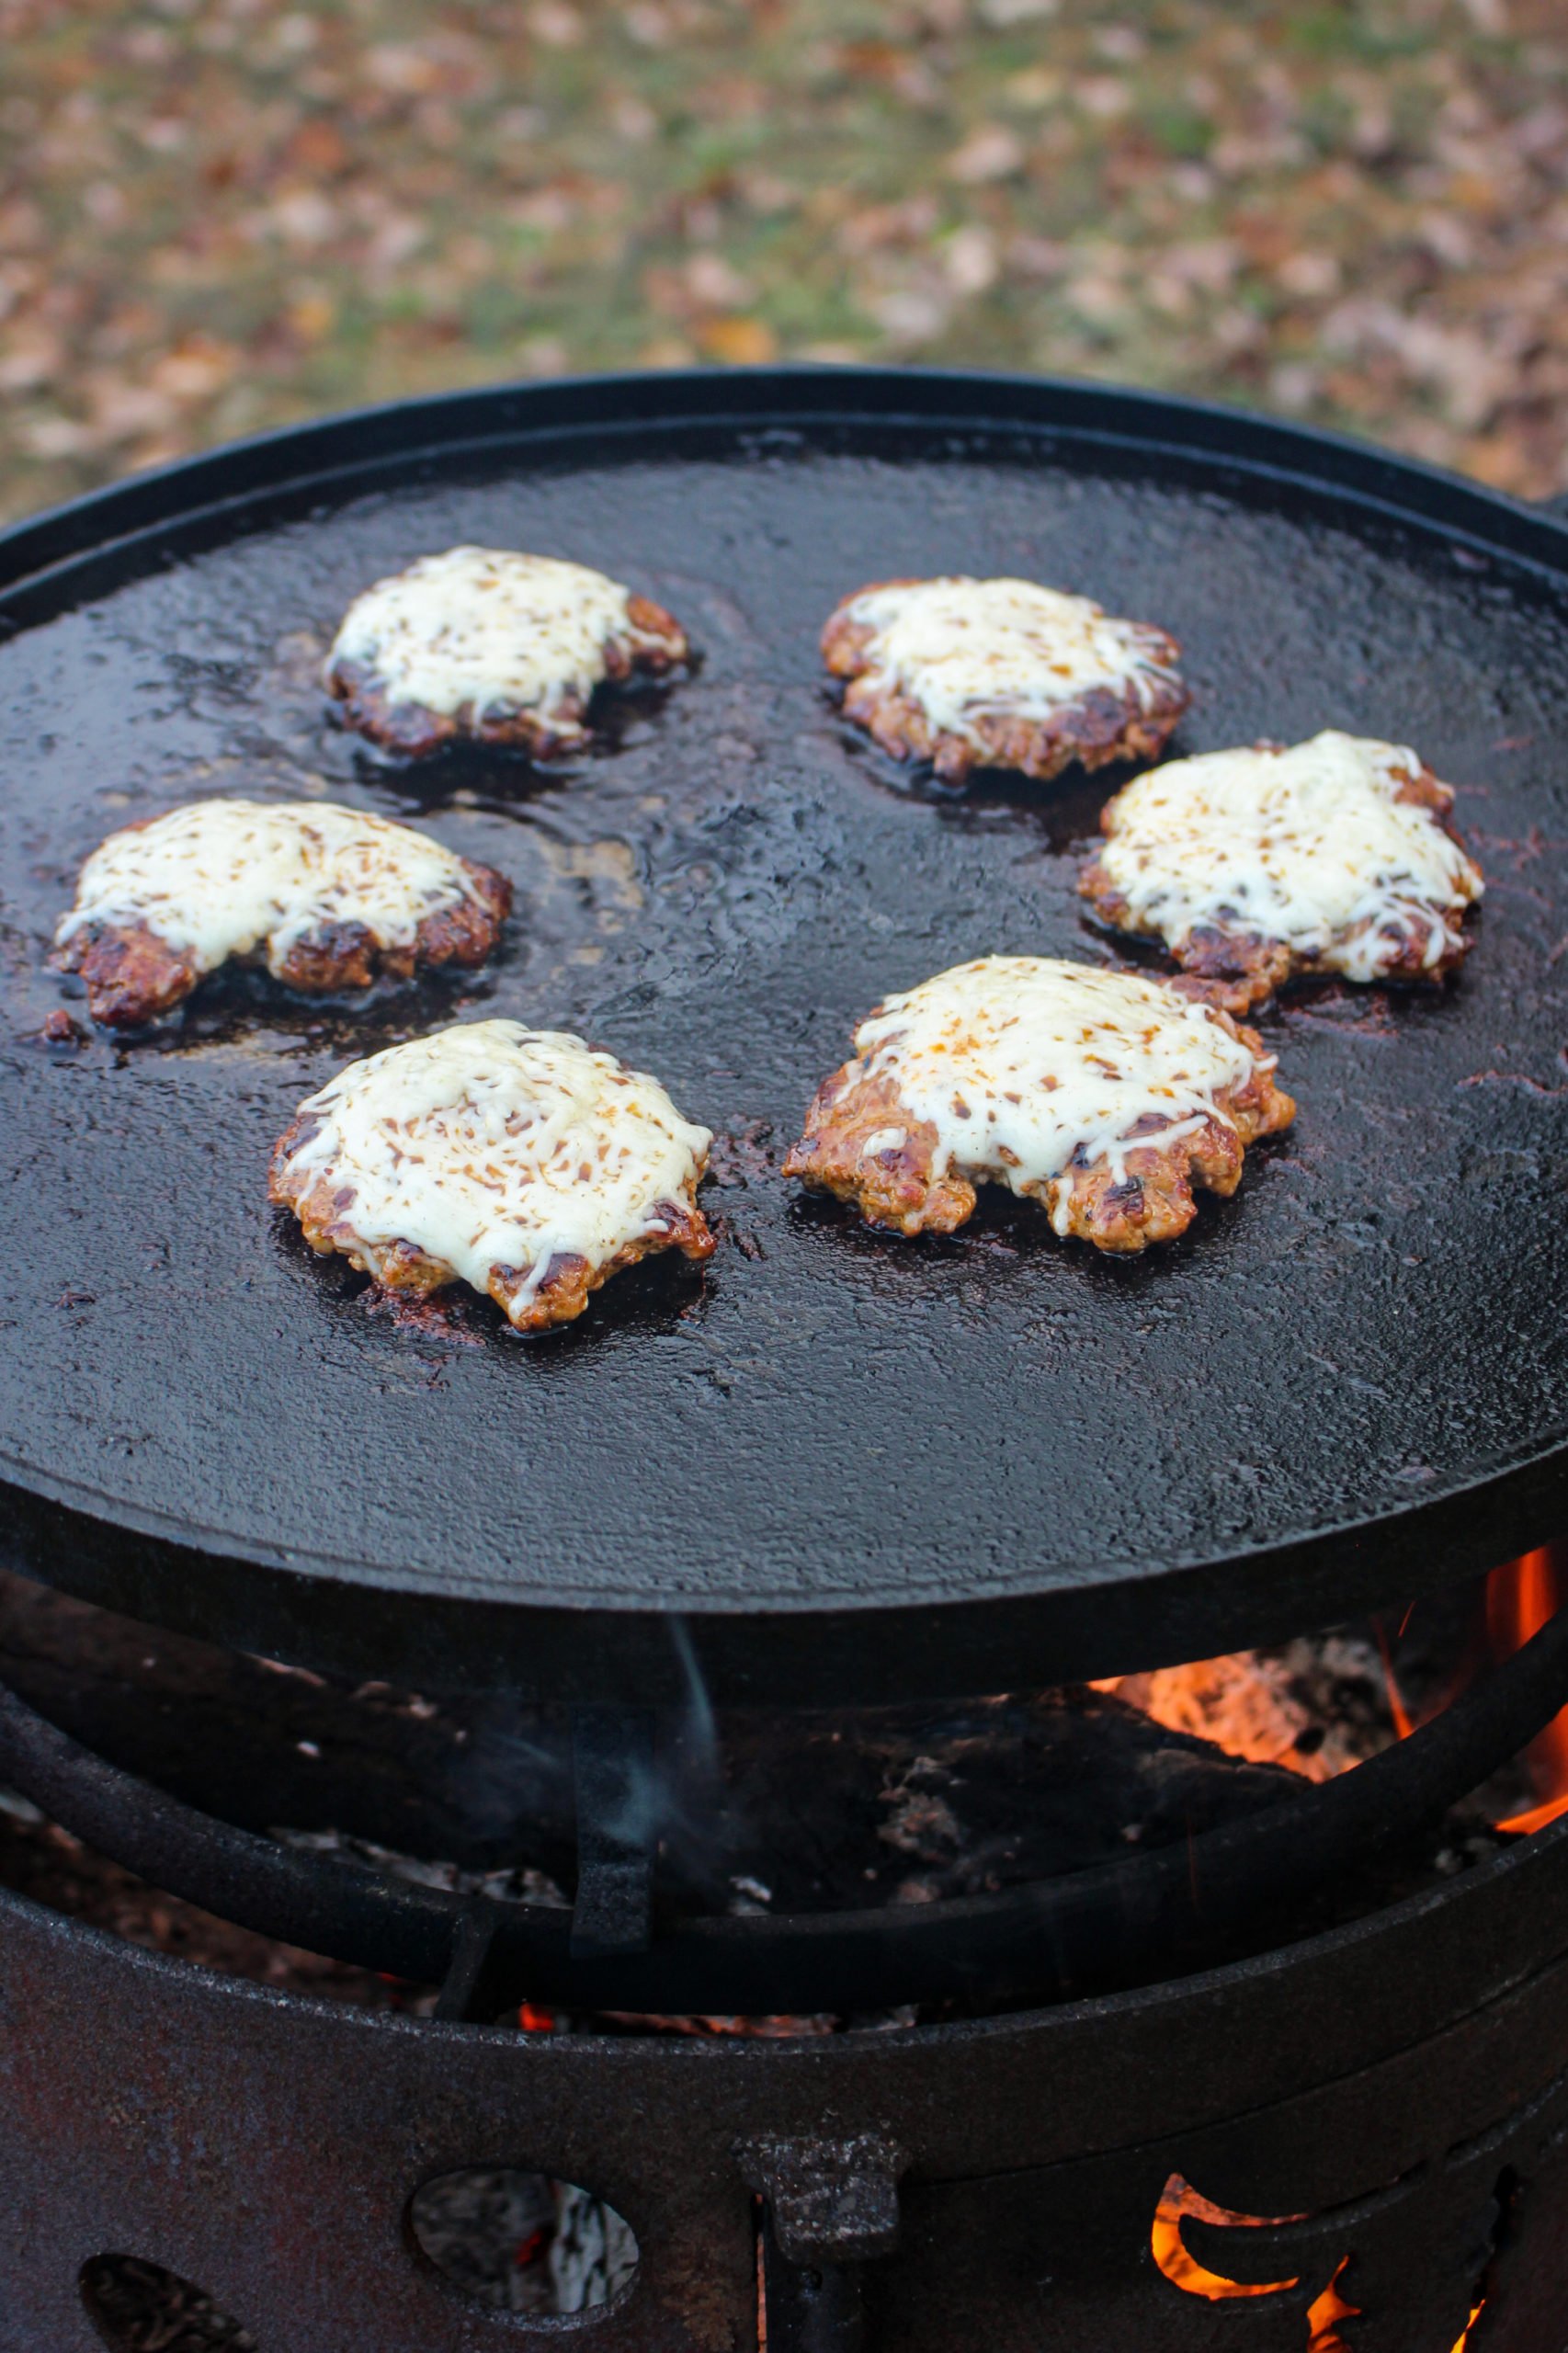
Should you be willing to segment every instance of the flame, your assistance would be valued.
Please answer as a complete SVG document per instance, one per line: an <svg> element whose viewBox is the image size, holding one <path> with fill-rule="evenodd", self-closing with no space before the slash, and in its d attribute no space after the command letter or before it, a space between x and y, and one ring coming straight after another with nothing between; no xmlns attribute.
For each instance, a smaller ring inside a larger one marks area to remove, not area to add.
<svg viewBox="0 0 1568 2353"><path fill-rule="evenodd" d="M1492 1654L1500 1662L1519 1650L1555 1613L1568 1597L1560 1562L1552 1548L1543 1546L1503 1564L1487 1576L1485 1595L1486 1629ZM1495 1822L1494 1828L1523 1836L1545 1826L1568 1810L1568 1709L1563 1709L1525 1751L1525 1761L1532 1778L1546 1792L1537 1805ZM1416 1727L1399 1691L1387 1639L1380 1623L1378 1636L1391 1710L1399 1739L1406 1738Z"/></svg>
<svg viewBox="0 0 1568 2353"><path fill-rule="evenodd" d="M1288 2218L1251 2216L1220 2207L1192 2188L1179 2174L1171 2176L1160 2199L1153 2226L1151 2245L1154 2261L1164 2275L1185 2292L1202 2296L1210 2301L1273 2294L1294 2289L1300 2283L1293 2278L1259 2286L1239 2283L1205 2269L1188 2251L1181 2234L1181 2219L1188 2213L1213 2223L1256 2229Z"/></svg>
<svg viewBox="0 0 1568 2353"><path fill-rule="evenodd" d="M1374 1620L1377 1641L1391 1712L1397 1739L1402 1741L1411 1736L1416 1726L1406 1707L1397 1683L1389 1642L1381 1620ZM1408 1624L1411 1612L1407 1608L1400 1631Z"/></svg>
<svg viewBox="0 0 1568 2353"><path fill-rule="evenodd" d="M1348 2302L1338 2293L1338 2283L1351 2258L1347 2256L1341 2260L1326 2288L1307 2312L1307 2321L1310 2334L1308 2353L1349 2353L1338 2332L1337 2323L1358 2317L1361 2309Z"/></svg>
<svg viewBox="0 0 1568 2353"><path fill-rule="evenodd" d="M1188 2251L1180 2234L1183 2216L1193 2215L1211 2222L1240 2228L1260 2228L1305 2217L1259 2217L1222 2208L1196 2191L1180 2175L1170 2176L1157 2207L1150 2238L1153 2259L1164 2276L1184 2292L1215 2302L1234 2298L1275 2295L1295 2289L1301 2283L1294 2278L1265 2284L1243 2284L1206 2269ZM1339 2331L1339 2324L1360 2316L1360 2310L1340 2294L1339 2284L1352 2257L1347 2255L1338 2263L1332 2279L1306 2313L1307 2353L1352 2353ZM1465 2353L1485 2301L1483 2296L1471 2308L1467 2325L1451 2353Z"/></svg>
<svg viewBox="0 0 1568 2353"><path fill-rule="evenodd" d="M1332 1779L1362 1760L1335 1726L1318 1721L1295 1688L1287 1664L1266 1654L1244 1652L1165 1669L1098 1680L1092 1688L1119 1696L1165 1727L1209 1739L1231 1754L1256 1762L1282 1765L1315 1781ZM1494 1569L1486 1582L1485 1612L1490 1648L1499 1661L1517 1651L1568 1599L1568 1553L1546 1546ZM1540 1828L1568 1811L1568 1713L1566 1707L1527 1749L1525 1762L1541 1795L1537 1804L1496 1823L1497 1829L1520 1836ZM1400 1690L1388 1635L1380 1622L1376 1631L1393 1733L1403 1741L1437 1710L1431 1706L1414 1715ZM1403 1634L1415 1605L1398 1628Z"/></svg>
<svg viewBox="0 0 1568 2353"><path fill-rule="evenodd" d="M1500 1655L1508 1655L1531 1637L1555 1613L1562 1598L1562 1583L1551 1548L1540 1548L1494 1572L1488 1581L1486 1600L1488 1629ZM1545 1792L1539 1804L1496 1824L1498 1829L1521 1835L1539 1830L1568 1810L1568 1711L1561 1711L1525 1752L1532 1779Z"/></svg>
<svg viewBox="0 0 1568 2353"><path fill-rule="evenodd" d="M1167 1729L1207 1738L1232 1755L1251 1762L1280 1765L1318 1782L1334 1777L1343 1763L1291 1688L1289 1670L1281 1662L1250 1651L1140 1674L1100 1679L1092 1688L1119 1697Z"/></svg>
<svg viewBox="0 0 1568 2353"><path fill-rule="evenodd" d="M1154 2262L1165 2276L1185 2292L1216 2302L1233 2298L1275 2295L1291 2290L1301 2284L1296 2277L1260 2285L1237 2282L1205 2268L1187 2250L1181 2234L1181 2219L1187 2214L1233 2228L1259 2228L1304 2217L1259 2217L1220 2207L1195 2190L1177 2174L1168 2179L1157 2207L1150 2238ZM1359 2312L1338 2294L1338 2282L1350 2258L1343 2257L1329 2283L1307 2311L1308 2353L1346 2353L1335 2325Z"/></svg>

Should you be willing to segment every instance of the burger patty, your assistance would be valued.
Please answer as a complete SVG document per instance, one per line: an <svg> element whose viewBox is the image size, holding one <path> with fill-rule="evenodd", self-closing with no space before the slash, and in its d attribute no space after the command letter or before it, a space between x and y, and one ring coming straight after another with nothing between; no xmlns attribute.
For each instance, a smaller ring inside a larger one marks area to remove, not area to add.
<svg viewBox="0 0 1568 2353"><path fill-rule="evenodd" d="M591 740L586 720L591 697L601 683L621 683L635 673L663 674L687 658L688 643L680 623L664 608L585 566L505 551L461 547L422 560L365 591L348 608L328 657L324 678L346 724L400 756L421 758L461 739L521 748L540 758L584 747Z"/></svg>
<svg viewBox="0 0 1568 2353"><path fill-rule="evenodd" d="M94 1019L116 1029L146 1023L179 1005L207 974L229 960L264 961L275 979L307 995L363 990L380 974L404 979L421 968L480 966L492 953L513 901L511 882L495 870L460 858L415 830L326 802L260 803L227 800L198 802L108 836L82 870L75 904L57 930L54 967L83 974Z"/></svg>
<svg viewBox="0 0 1568 2353"><path fill-rule="evenodd" d="M391 1292L422 1297L460 1279L493 1298L519 1333L537 1333L581 1315L590 1295L617 1272L654 1253L673 1249L700 1263L716 1245L694 1196L706 1165L710 1133L684 1120L659 1083L564 1033L532 1031L511 1020L462 1024L352 1064L305 1103L275 1148L268 1180L269 1199L292 1211L315 1251L340 1254Z"/></svg>
<svg viewBox="0 0 1568 2353"><path fill-rule="evenodd" d="M519 1333L536 1333L574 1320L585 1311L590 1295L616 1274L651 1255L673 1248L698 1263L710 1256L717 1245L695 1199L695 1178L674 1199L659 1202L660 1226L622 1245L610 1258L595 1265L580 1253L554 1252L535 1284L529 1268L493 1265L483 1287ZM424 1298L460 1280L456 1268L405 1241L373 1246L356 1234L351 1215L336 1206L341 1188L325 1176L297 1196L290 1188L287 1171L290 1156L311 1133L307 1122L296 1120L278 1142L269 1178L268 1198L293 1211L309 1244L320 1255L341 1254L389 1292Z"/></svg>
<svg viewBox="0 0 1568 2353"><path fill-rule="evenodd" d="M785 1173L854 1204L872 1224L907 1235L953 1233L973 1213L979 1181L996 1181L1045 1207L1055 1231L1121 1255L1180 1234L1196 1216L1195 1186L1228 1196L1238 1188L1246 1145L1290 1124L1296 1106L1274 1083L1275 1059L1256 1033L1161 983L1040 959L995 957L955 970L887 1002L856 1031L857 1054L819 1088Z"/></svg>
<svg viewBox="0 0 1568 2353"><path fill-rule="evenodd" d="M876 583L842 601L823 629L822 652L829 672L846 680L844 712L894 757L928 759L943 780L961 785L975 767L996 767L1048 780L1074 762L1091 770L1113 761L1157 757L1187 704L1176 639L1149 624L1114 620L1086 599L1067 597L1031 583L957 578Z"/></svg>
<svg viewBox="0 0 1568 2353"><path fill-rule="evenodd" d="M1439 982L1458 968L1474 942L1466 919L1485 884L1450 817L1455 793L1410 749L1329 731L1289 749L1267 745L1177 762L1135 779L1108 804L1101 818L1107 842L1080 876L1079 888L1102 919L1123 932L1161 939L1197 991L1234 1014L1246 1014L1296 976L1334 973L1359 982Z"/></svg>

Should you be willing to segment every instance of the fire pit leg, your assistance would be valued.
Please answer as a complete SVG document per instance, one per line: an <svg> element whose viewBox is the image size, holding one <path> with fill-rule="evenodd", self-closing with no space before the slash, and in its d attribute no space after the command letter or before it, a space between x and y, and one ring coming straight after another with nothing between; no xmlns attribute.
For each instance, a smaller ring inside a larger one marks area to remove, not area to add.
<svg viewBox="0 0 1568 2353"><path fill-rule="evenodd" d="M768 2353L864 2353L864 2303L861 2274L858 2265L825 2264L819 2267L796 2266L782 2256L770 2222L764 2222L764 2281Z"/></svg>
<svg viewBox="0 0 1568 2353"><path fill-rule="evenodd" d="M837 2140L812 2137L762 2141L744 2144L737 2153L745 2180L764 2198L764 2286L769 2353L864 2353L863 2263L894 2252L899 2226L898 2180L907 2160L896 2145L875 2133Z"/></svg>

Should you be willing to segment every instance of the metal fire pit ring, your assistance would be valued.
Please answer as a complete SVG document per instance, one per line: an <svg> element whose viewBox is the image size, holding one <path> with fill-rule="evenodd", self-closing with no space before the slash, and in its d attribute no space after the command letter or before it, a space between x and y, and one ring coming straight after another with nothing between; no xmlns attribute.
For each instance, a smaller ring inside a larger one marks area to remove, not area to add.
<svg viewBox="0 0 1568 2353"><path fill-rule="evenodd" d="M370 2013L281 1994L136 1949L0 1893L6 2099L0 2102L0 2213L8 2256L0 2353L95 2353L76 2284L81 2267L109 2249L163 2264L207 2290L272 2353L482 2353L486 2345L572 2343L616 2353L737 2353L757 2342L754 2179L784 2197L874 2142L898 2182L898 2240L854 2229L855 2200L824 2200L812 2241L800 2211L774 2215L824 2284L847 2256L869 2256L835 2299L843 2347L872 2353L971 2353L973 2346L1211 2348L1221 2335L1213 2305L1182 2296L1149 2260L1154 2201L1173 2171L1241 2213L1302 2218L1241 2232L1187 2226L1198 2259L1234 2279L1302 2283L1223 2312L1225 2340L1260 2352L1305 2340L1304 2309L1339 2268L1369 2342L1448 2353L1483 2289L1494 2353L1551 2353L1568 2290L1568 2006L1563 2000L1567 1822L1468 1874L1332 1935L1158 1988L983 2023L768 2043L538 2035ZM405 2213L420 2182L476 2164L541 2167L609 2199L635 2230L642 2262L622 2298L570 2322L528 2322L475 2310L410 2248ZM823 2341L781 2325L770 2268L769 2353L820 2353Z"/></svg>
<svg viewBox="0 0 1568 2353"><path fill-rule="evenodd" d="M577 1910L460 1896L278 1844L206 1815L98 1757L0 1688L0 1775L64 1826L148 1881L237 1924L347 1962L443 1985L442 2015L489 2018L524 2000L579 2008L664 2014L856 2014L913 2002L990 2006L1067 1996L1179 1974L1228 1957L1275 1908L1301 1899L1373 1857L1396 1850L1517 1752L1568 1702L1568 1610L1430 1722L1351 1772L1175 1846L990 1895L841 1913L708 1916L640 1924L633 1906L625 1934L614 1934L619 1882L602 1885L597 1873L652 1872L653 1857L594 1855L580 1818Z"/></svg>

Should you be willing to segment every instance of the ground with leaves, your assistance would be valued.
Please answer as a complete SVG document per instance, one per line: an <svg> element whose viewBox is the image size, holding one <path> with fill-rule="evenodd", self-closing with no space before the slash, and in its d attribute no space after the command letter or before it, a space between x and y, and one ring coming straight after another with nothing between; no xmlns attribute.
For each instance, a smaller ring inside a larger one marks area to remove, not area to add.
<svg viewBox="0 0 1568 2353"><path fill-rule="evenodd" d="M1215 395L1360 431L1528 494L1568 481L1568 19L1554 0L331 0L305 8L260 0L0 0L0 510L16 513L188 449L341 405L514 375L642 365L877 358L1090 373Z"/></svg>

